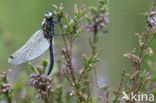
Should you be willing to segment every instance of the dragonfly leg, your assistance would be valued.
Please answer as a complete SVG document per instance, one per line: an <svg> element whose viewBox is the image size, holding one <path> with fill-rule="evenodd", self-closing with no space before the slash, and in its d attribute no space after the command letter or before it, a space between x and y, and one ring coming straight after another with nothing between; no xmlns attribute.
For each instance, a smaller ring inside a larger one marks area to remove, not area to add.
<svg viewBox="0 0 156 103"><path fill-rule="evenodd" d="M54 34L54 36L62 36L62 34Z"/></svg>
<svg viewBox="0 0 156 103"><path fill-rule="evenodd" d="M53 21L54 24L58 24L60 22L58 21Z"/></svg>

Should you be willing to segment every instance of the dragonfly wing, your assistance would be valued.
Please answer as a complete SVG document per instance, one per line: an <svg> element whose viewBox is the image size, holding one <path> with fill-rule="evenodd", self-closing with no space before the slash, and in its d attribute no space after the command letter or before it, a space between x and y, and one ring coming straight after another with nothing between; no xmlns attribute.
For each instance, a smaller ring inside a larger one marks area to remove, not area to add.
<svg viewBox="0 0 156 103"><path fill-rule="evenodd" d="M21 48L11 55L8 61L9 63L13 65L17 65L33 59L34 59L42 54L48 49L50 44L48 40L44 37L43 32L41 29L39 30L25 43Z"/></svg>

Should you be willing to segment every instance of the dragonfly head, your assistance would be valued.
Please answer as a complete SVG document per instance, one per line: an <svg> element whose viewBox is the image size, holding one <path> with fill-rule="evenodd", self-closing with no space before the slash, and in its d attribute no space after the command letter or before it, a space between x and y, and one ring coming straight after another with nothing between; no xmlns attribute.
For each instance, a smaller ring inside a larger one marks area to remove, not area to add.
<svg viewBox="0 0 156 103"><path fill-rule="evenodd" d="M48 12L43 16L47 19L53 19L53 16L51 12Z"/></svg>

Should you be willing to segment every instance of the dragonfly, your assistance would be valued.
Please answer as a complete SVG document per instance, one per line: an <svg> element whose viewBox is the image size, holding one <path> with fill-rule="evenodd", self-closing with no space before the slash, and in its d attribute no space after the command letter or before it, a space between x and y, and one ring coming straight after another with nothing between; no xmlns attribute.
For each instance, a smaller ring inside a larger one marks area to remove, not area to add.
<svg viewBox="0 0 156 103"><path fill-rule="evenodd" d="M51 73L54 63L53 45L53 36L57 34L54 33L54 24L57 24L58 22L59 21L54 21L54 13L48 12L44 14L44 18L41 25L41 29L40 29L34 33L26 43L20 48L12 54L8 60L9 63L13 65L16 65L21 64L28 61L32 60L38 57L42 54L49 49L50 53L50 62L47 75L49 75Z"/></svg>

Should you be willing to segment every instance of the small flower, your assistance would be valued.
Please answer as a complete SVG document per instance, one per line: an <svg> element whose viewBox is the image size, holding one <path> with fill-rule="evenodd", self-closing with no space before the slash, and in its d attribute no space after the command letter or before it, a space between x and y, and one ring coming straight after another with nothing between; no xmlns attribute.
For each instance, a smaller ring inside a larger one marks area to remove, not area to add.
<svg viewBox="0 0 156 103"><path fill-rule="evenodd" d="M51 90L52 86L51 81L52 83L52 79L47 77L45 74L32 73L31 75L30 73L30 78L31 78L29 82L28 83L29 85L37 89L38 93L36 96L36 98L39 98L47 96L49 93L52 94L53 94L53 91Z"/></svg>
<svg viewBox="0 0 156 103"><path fill-rule="evenodd" d="M135 55L135 54L128 52L127 52L122 56L128 57L132 63L142 62L141 61L141 59L139 58L140 57Z"/></svg>
<svg viewBox="0 0 156 103"><path fill-rule="evenodd" d="M36 98L40 99L41 98L41 94L37 94L36 97Z"/></svg>
<svg viewBox="0 0 156 103"><path fill-rule="evenodd" d="M153 52L152 48L149 48L147 49L150 56L153 56Z"/></svg>
<svg viewBox="0 0 156 103"><path fill-rule="evenodd" d="M8 75L7 77L8 73L12 72L10 70L12 69L8 70L6 73L5 71L1 73L0 84L0 95L4 95L2 94L9 96L10 95L12 90L12 86L9 82L8 79Z"/></svg>
<svg viewBox="0 0 156 103"><path fill-rule="evenodd" d="M146 80L145 78L144 83L146 83L150 80L152 79L150 77L146 77Z"/></svg>
<svg viewBox="0 0 156 103"><path fill-rule="evenodd" d="M70 96L74 96L75 92L73 90L70 94Z"/></svg>
<svg viewBox="0 0 156 103"><path fill-rule="evenodd" d="M107 26L109 22L108 16L109 14L106 9L107 9L107 8L103 6L99 6L99 8L98 9L93 7L90 7L90 12L87 16L86 14L86 20L87 18L88 22L86 25L87 30L91 32L103 31L101 32L105 31ZM104 3L103 1L99 1L99 5L105 5L106 3L107 2Z"/></svg>

